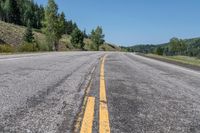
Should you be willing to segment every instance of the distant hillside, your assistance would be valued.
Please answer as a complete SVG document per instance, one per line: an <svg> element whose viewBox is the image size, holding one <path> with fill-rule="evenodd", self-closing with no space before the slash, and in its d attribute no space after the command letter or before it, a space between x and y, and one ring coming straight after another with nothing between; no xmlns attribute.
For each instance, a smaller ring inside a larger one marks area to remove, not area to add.
<svg viewBox="0 0 200 133"><path fill-rule="evenodd" d="M170 42L162 44L156 45L137 45L129 47L125 47L126 50L130 52L138 52L147 54L150 53L161 55L170 56L177 55L192 56L200 58L200 38L183 39L173 38L169 40L171 41Z"/></svg>
<svg viewBox="0 0 200 133"><path fill-rule="evenodd" d="M129 47L125 47L128 51L133 52L149 53L152 53L156 48L161 47L168 47L170 43L171 42L167 42L167 43L160 44L154 45L156 44L146 44L134 45ZM183 40L188 47L190 45L191 46L195 45L200 42L200 37L196 38L186 39L183 39Z"/></svg>
<svg viewBox="0 0 200 133"><path fill-rule="evenodd" d="M8 44L12 46L17 47L21 44L23 43L23 38L26 28L26 27L3 22L4 21L0 21L0 44ZM59 46L59 50L61 51L72 50L76 50L71 43L71 40L70 42L71 36L69 35L63 35L61 39L60 38ZM35 39L39 45L43 45L40 47L45 47L45 35L41 33L36 30L33 31ZM100 50L109 51L119 51L122 49L119 47L111 44L105 43L105 44L101 46ZM85 46L85 50L94 50L92 44L92 43L90 39L84 39ZM47 48L41 48L45 50Z"/></svg>

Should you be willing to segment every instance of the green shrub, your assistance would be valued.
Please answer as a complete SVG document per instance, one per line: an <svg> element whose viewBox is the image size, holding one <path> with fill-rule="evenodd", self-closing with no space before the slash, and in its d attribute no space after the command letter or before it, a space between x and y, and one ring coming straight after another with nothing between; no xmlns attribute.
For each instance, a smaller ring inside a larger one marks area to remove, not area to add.
<svg viewBox="0 0 200 133"><path fill-rule="evenodd" d="M24 42L23 44L18 47L18 51L21 52L31 52L38 51L38 48L36 46L38 45L36 43L32 43Z"/></svg>
<svg viewBox="0 0 200 133"><path fill-rule="evenodd" d="M41 41L35 40L36 46L36 47L38 50L39 51L49 51L49 47L47 43L45 42L47 41L42 40L44 41L39 40Z"/></svg>
<svg viewBox="0 0 200 133"><path fill-rule="evenodd" d="M69 49L74 49L73 45L71 43L67 42L66 43L66 48Z"/></svg>
<svg viewBox="0 0 200 133"><path fill-rule="evenodd" d="M50 50L48 45L45 43L39 43L38 46L38 50L41 51L49 51Z"/></svg>
<svg viewBox="0 0 200 133"><path fill-rule="evenodd" d="M0 53L11 53L15 51L14 47L10 45L6 44L1 44L0 47Z"/></svg>
<svg viewBox="0 0 200 133"><path fill-rule="evenodd" d="M84 45L84 50L89 51L96 51L97 49L95 44L91 42L86 42L85 47Z"/></svg>

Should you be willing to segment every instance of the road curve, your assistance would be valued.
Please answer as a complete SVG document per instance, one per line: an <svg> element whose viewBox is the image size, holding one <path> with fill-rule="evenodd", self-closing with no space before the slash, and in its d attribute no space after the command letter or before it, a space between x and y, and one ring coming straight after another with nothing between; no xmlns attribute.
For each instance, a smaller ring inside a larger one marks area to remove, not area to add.
<svg viewBox="0 0 200 133"><path fill-rule="evenodd" d="M74 127L77 121L77 116L82 110L84 115L80 115L83 120L85 115L88 117L84 123L84 128L95 133L100 131L104 132L119 133L200 133L200 72L163 62L150 59L129 53L111 52L59 52L57 53L48 53L21 55L0 56L0 132L11 132L34 133L38 132L45 133L70 133L74 131ZM104 131L99 129L100 125L105 123L100 123L101 117L106 119L106 123L109 129ZM82 108L84 98L89 99L86 105L86 109ZM85 91L90 82L89 94L85 95ZM106 104L106 108L101 108L100 104ZM90 128L87 127L87 121L90 122ZM102 94L105 100L100 99ZM106 112L106 116L102 113L99 112ZM86 112L92 112L91 114Z"/></svg>

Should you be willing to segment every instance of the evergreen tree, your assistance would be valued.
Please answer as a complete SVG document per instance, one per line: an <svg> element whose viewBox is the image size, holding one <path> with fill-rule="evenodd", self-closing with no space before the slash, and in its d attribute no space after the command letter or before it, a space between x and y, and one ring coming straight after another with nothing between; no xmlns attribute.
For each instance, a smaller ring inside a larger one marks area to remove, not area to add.
<svg viewBox="0 0 200 133"><path fill-rule="evenodd" d="M73 47L83 49L84 45L84 41L83 43L84 39L84 36L82 32L77 28L72 32L71 36L72 38L71 39L71 43L75 46Z"/></svg>
<svg viewBox="0 0 200 133"><path fill-rule="evenodd" d="M0 8L1 12L1 20L5 21L6 22L18 24L20 24L20 13L18 5L16 0L4 0L6 1L1 1L1 10Z"/></svg>
<svg viewBox="0 0 200 133"><path fill-rule="evenodd" d="M27 28L25 32L24 39L25 42L32 43L34 39L34 36L30 22L29 20Z"/></svg>
<svg viewBox="0 0 200 133"><path fill-rule="evenodd" d="M10 7L11 5L10 9L11 8L10 14L10 18L9 18L11 23L20 24L21 24L20 19L20 12L19 7L17 1L18 0L10 0L10 5L11 3Z"/></svg>
<svg viewBox="0 0 200 133"><path fill-rule="evenodd" d="M86 30L85 28L83 32L84 38L88 38L88 36L86 32Z"/></svg>
<svg viewBox="0 0 200 133"><path fill-rule="evenodd" d="M65 16L64 12L63 11L59 16L59 24L60 34L62 34L62 35L66 33L66 28L65 21L66 23Z"/></svg>
<svg viewBox="0 0 200 133"><path fill-rule="evenodd" d="M11 8L10 4L11 6L10 1L11 0L5 0L4 5L3 3L4 17L4 21L6 22L10 22L9 17L10 19Z"/></svg>
<svg viewBox="0 0 200 133"><path fill-rule="evenodd" d="M43 6L37 6L39 5L33 2L35 1L31 0L1 0L0 3L0 20L11 23L27 26L30 19L31 23L31 27L32 26L35 28L41 28L42 26L42 21L44 18L44 10Z"/></svg>
<svg viewBox="0 0 200 133"><path fill-rule="evenodd" d="M72 22L72 20L68 21L65 22L66 34L71 35L73 31L77 28L78 28L77 24Z"/></svg>
<svg viewBox="0 0 200 133"><path fill-rule="evenodd" d="M0 20L4 21L4 0L1 0L0 3Z"/></svg>

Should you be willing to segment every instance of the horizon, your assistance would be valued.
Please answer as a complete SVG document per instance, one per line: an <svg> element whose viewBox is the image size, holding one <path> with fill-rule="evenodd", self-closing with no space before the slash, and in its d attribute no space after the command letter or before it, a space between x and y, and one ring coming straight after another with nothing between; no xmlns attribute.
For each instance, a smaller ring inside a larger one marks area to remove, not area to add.
<svg viewBox="0 0 200 133"><path fill-rule="evenodd" d="M172 0L165 1L153 0L153 2L142 0L128 0L125 2L120 1L116 1L113 5L113 1L109 1L103 0L100 2L90 0L84 1L84 3L80 4L76 1L69 1L55 0L59 7L59 12L63 11L66 15L66 19L71 20L77 23L82 30L86 29L87 33L90 33L91 30L97 26L102 26L105 36L106 42L122 46L130 46L138 44L160 44L168 42L172 37L177 37L182 39L195 38L200 37L200 26L198 27L200 21L200 17L198 5L200 5L200 1L196 0L192 0L190 1L184 0L180 2L177 0L176 1ZM46 5L48 0L34 0L39 4Z"/></svg>

